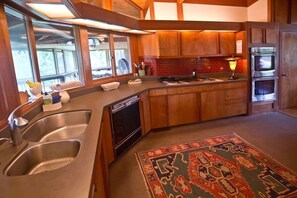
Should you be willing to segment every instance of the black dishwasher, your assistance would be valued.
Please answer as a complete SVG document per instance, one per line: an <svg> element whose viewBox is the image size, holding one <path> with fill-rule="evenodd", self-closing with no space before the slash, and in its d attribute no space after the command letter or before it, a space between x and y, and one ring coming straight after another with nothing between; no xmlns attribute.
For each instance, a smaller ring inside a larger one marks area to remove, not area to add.
<svg viewBox="0 0 297 198"><path fill-rule="evenodd" d="M139 98L137 95L132 97L111 106L111 118L112 126L113 140L113 144L115 151L115 156L117 157L125 151L136 142L140 139L142 134L141 129L140 115L139 106Z"/></svg>

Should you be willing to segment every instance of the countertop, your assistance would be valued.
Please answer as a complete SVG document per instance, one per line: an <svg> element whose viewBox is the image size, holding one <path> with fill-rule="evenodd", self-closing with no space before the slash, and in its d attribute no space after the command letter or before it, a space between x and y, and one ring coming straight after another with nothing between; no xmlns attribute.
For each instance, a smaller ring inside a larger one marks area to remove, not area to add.
<svg viewBox="0 0 297 198"><path fill-rule="evenodd" d="M133 85L129 85L126 83L122 83L118 89L105 92L101 90L97 91L77 97L71 99L69 103L63 105L61 109L50 112L41 112L29 122L29 124L41 117L59 112L87 109L92 111L90 121L85 133L81 135L80 139L81 145L80 150L75 160L67 166L49 172L28 176L5 176L3 171L11 159L29 144L25 141L18 147L14 147L8 143L3 143L0 147L0 168L2 171L0 175L0 196L8 198L13 197L20 197L41 198L39 197L55 198L59 197L66 198L87 198L89 195L97 146L103 110L104 107L123 99L150 89L186 86L201 85L217 83L225 83L245 81L248 80L244 77L231 81L224 77L220 81L200 82L192 82L188 84L166 85L157 80L144 80L142 84Z"/></svg>

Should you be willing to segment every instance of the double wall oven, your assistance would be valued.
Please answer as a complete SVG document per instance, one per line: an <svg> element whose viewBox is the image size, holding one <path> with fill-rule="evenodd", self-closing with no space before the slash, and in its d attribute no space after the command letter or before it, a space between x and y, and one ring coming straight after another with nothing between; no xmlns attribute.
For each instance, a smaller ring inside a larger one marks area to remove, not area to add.
<svg viewBox="0 0 297 198"><path fill-rule="evenodd" d="M251 86L252 96L252 102L265 101L271 101L276 100L277 90L277 65L276 67L277 59L277 53L275 47L252 47L250 51L251 57L251 72L252 82Z"/></svg>

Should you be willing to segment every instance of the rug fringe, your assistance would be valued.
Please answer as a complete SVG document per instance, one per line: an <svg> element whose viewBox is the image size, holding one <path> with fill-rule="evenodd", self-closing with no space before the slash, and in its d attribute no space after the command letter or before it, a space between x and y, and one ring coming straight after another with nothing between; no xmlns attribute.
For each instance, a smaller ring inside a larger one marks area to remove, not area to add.
<svg viewBox="0 0 297 198"><path fill-rule="evenodd" d="M145 176L145 174L142 168L141 163L139 158L138 153L135 153L136 159L137 162L139 167L142 174L142 177L144 181L146 188L147 194L148 192L149 197L154 198L154 196L152 194L150 189L148 185L149 182L147 180Z"/></svg>

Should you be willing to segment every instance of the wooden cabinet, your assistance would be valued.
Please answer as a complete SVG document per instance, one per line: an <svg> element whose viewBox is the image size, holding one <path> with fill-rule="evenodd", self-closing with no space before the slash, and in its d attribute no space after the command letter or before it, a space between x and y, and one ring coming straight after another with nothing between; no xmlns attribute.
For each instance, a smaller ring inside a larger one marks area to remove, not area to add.
<svg viewBox="0 0 297 198"><path fill-rule="evenodd" d="M198 100L197 93L185 93L187 94L168 95L168 122L169 126L173 126L183 124L198 122L199 120L199 105Z"/></svg>
<svg viewBox="0 0 297 198"><path fill-rule="evenodd" d="M230 33L225 32L227 33L219 33L219 53L223 55L234 55L236 53L235 48L236 50L235 44L236 46L235 37L235 33L231 32Z"/></svg>
<svg viewBox="0 0 297 198"><path fill-rule="evenodd" d="M180 54L179 45L180 47L179 40L180 42L179 36L179 32L167 31L162 31L152 34L139 36L138 49L139 56L146 57L146 56L151 57L164 57L179 56Z"/></svg>
<svg viewBox="0 0 297 198"><path fill-rule="evenodd" d="M159 44L159 56L176 56L180 55L180 51L179 47L180 45L179 40L180 42L179 36L179 32L172 32L174 31L167 32L163 31L161 32L157 32Z"/></svg>
<svg viewBox="0 0 297 198"><path fill-rule="evenodd" d="M106 107L103 112L101 124L100 133L96 155L94 169L92 185L93 183L91 195L92 194L94 198L108 197L109 193L108 180L108 167L110 163L114 160L114 151L112 141L112 137L110 121L109 109Z"/></svg>
<svg viewBox="0 0 297 198"><path fill-rule="evenodd" d="M151 123L151 127L154 128L158 128L167 127L168 125L168 120L167 101L167 89L154 89L156 90L151 90L149 91L150 99L150 103Z"/></svg>
<svg viewBox="0 0 297 198"><path fill-rule="evenodd" d="M270 27L251 27L250 32L250 43L255 44L276 44L277 42L277 31L274 25L274 24L273 24L269 26L272 26ZM258 26L261 24L257 25ZM264 24L262 25L264 26Z"/></svg>
<svg viewBox="0 0 297 198"><path fill-rule="evenodd" d="M239 82L237 83L228 83L224 86L222 86L216 90L215 85L210 85L209 89L212 91L201 91L201 120L204 121L220 118L236 115L247 114L247 83Z"/></svg>
<svg viewBox="0 0 297 198"><path fill-rule="evenodd" d="M215 55L219 54L219 48L218 33L214 32L202 32L192 31L194 32L188 31L190 32L181 32L181 54L187 56L209 55Z"/></svg>
<svg viewBox="0 0 297 198"><path fill-rule="evenodd" d="M140 94L140 108L141 120L142 130L143 134L144 134L148 133L151 129L151 119L150 106L150 102L149 98L148 91L146 91Z"/></svg>

